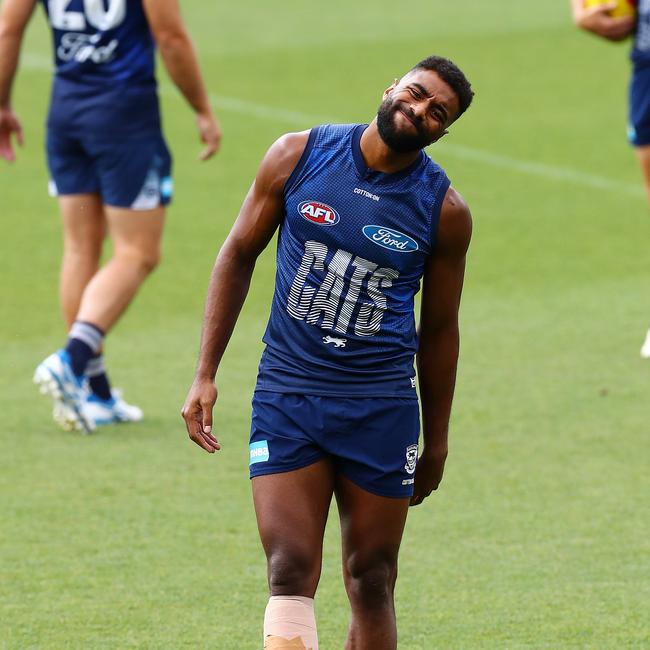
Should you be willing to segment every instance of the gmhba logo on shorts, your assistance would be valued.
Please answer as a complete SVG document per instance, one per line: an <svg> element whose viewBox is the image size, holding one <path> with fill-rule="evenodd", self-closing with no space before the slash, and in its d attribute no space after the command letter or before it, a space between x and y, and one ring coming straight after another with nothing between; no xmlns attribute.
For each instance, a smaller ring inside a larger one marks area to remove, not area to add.
<svg viewBox="0 0 650 650"><path fill-rule="evenodd" d="M306 201L299 204L298 209L299 213L306 219L311 222L319 225L330 226L334 225L339 222L340 219L338 213L332 207L320 202L314 201Z"/></svg>
<svg viewBox="0 0 650 650"><path fill-rule="evenodd" d="M268 461L270 457L268 445L268 441L264 440L249 444L249 465Z"/></svg>
<svg viewBox="0 0 650 650"><path fill-rule="evenodd" d="M367 225L363 227L363 234L374 243L384 248L398 252L410 253L418 250L418 243L406 235L396 230L376 225Z"/></svg>

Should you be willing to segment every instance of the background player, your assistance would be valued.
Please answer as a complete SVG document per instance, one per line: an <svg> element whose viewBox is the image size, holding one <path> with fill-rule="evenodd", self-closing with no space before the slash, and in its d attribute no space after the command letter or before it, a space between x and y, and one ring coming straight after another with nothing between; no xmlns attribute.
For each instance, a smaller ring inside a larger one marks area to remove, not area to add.
<svg viewBox="0 0 650 650"><path fill-rule="evenodd" d="M253 404L250 451L252 486L259 531L266 554L271 595L265 614L265 648L317 648L313 599L320 576L323 535L332 495L337 499L343 538L343 575L353 614L346 647L371 650L395 649L397 641L393 597L399 548L409 503L419 505L440 483L447 454L447 434L459 349L458 311L471 228L470 212L441 169L421 149L446 135L448 126L470 105L473 94L464 73L446 59L430 56L386 90L375 121L367 125L327 125L282 137L267 151L237 219L218 256L208 292L198 370L182 411L191 440L210 453L221 448L212 431L212 409L218 394L213 380L249 288L255 261L279 227L276 285ZM418 460L419 417L413 363L416 351L422 404L424 446ZM413 297L424 279L418 338L413 315Z"/></svg>
<svg viewBox="0 0 650 650"><path fill-rule="evenodd" d="M632 72L629 89L629 114L628 135L630 143L634 146L643 175L647 195L650 202L650 0L638 0L636 18L630 16L612 17L608 13L617 6L614 2L592 7L585 7L584 0L571 0L574 21L577 26L607 40L618 42L634 34L634 40L631 52ZM650 328L641 349L641 357L650 358Z"/></svg>
<svg viewBox="0 0 650 650"><path fill-rule="evenodd" d="M177 0L42 0L53 34L56 67L48 119L47 146L51 192L58 196L64 231L64 247L60 283L61 307L70 334L65 347L47 358L37 369L34 380L55 399L54 417L66 428L90 430L95 424L140 419L143 413L111 390L102 359L103 339L129 305L142 282L158 263L166 205L172 197L171 158L162 135L154 70L156 44L170 76L195 112L199 134L205 146L200 158L209 159L219 148L220 128L210 106L191 41L182 20ZM13 162L12 135L22 144L22 128L11 106L11 90L24 31L37 0L4 0L0 8L0 156ZM102 244L106 231L113 241L113 256L100 270L99 266ZM90 390L85 391L85 376Z"/></svg>

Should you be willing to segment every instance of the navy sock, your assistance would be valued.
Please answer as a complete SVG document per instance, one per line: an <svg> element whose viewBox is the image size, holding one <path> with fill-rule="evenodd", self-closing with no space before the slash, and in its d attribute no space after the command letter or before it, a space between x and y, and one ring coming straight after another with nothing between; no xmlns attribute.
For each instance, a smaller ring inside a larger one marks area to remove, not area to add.
<svg viewBox="0 0 650 650"><path fill-rule="evenodd" d="M103 357L101 354L97 354L89 361L86 367L86 375L88 379L90 388L93 394L103 400L109 400L112 396L111 388L104 364Z"/></svg>
<svg viewBox="0 0 650 650"><path fill-rule="evenodd" d="M78 377L81 377L84 373L86 365L93 355L93 350L84 342L76 338L72 338L68 340L65 350L68 352L73 373Z"/></svg>
<svg viewBox="0 0 650 650"><path fill-rule="evenodd" d="M101 347L103 339L103 332L98 328L92 324L80 321L76 321L71 328L65 349L69 355L73 372L78 377L82 376L89 361L92 357Z"/></svg>

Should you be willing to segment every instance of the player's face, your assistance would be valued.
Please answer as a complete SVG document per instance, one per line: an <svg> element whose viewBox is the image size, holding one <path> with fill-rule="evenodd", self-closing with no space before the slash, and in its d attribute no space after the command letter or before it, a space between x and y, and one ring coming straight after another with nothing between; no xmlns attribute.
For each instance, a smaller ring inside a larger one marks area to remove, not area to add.
<svg viewBox="0 0 650 650"><path fill-rule="evenodd" d="M377 123L380 136L389 147L395 151L403 153L416 151L433 143L447 133L446 129L457 116L459 109L459 101L454 91L435 72L427 70L416 70L397 81L385 91L383 100L378 110Z"/></svg>

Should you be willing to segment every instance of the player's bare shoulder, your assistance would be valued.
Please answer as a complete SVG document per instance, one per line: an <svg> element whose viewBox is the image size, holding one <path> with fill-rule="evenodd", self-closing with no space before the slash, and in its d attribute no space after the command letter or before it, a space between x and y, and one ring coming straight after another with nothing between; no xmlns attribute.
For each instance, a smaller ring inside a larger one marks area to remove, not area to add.
<svg viewBox="0 0 650 650"><path fill-rule="evenodd" d="M293 162L295 166L303 152L307 143L311 130L286 133L275 141L269 150L269 154L273 154L276 158L278 163L286 162L288 163Z"/></svg>
<svg viewBox="0 0 650 650"><path fill-rule="evenodd" d="M293 171L300 160L307 144L311 130L306 131L286 133L276 140L270 147L266 153L258 171L257 182L263 181L265 185L280 192Z"/></svg>
<svg viewBox="0 0 650 650"><path fill-rule="evenodd" d="M461 257L465 255L470 243L472 232L472 219L470 209L463 197L454 187L450 186L445 195L441 210L438 228L437 249L438 253Z"/></svg>

